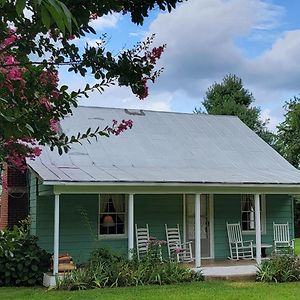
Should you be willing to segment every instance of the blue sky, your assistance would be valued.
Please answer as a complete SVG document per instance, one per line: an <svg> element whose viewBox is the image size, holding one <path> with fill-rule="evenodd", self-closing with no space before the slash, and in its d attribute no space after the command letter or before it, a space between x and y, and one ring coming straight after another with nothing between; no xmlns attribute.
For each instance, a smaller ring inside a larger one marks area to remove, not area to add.
<svg viewBox="0 0 300 300"><path fill-rule="evenodd" d="M227 73L234 73L242 78L245 86L252 92L256 100L255 105L260 106L262 110L262 118L270 118L269 128L274 129L277 123L283 120L283 111L282 107L285 101L298 94L300 90L300 22L299 17L300 1L294 0L281 1L277 0L190 0L180 6L170 14L163 13L157 10L152 13L143 26L137 26L131 23L129 15L112 15L97 19L94 24L99 37L102 33L107 33L109 40L108 48L116 54L120 49L132 47L135 43L156 32L156 44L167 43L167 48L159 64L165 68L163 73L155 85L150 87L150 97L143 101L138 100L128 89L116 87L109 88L104 94L93 93L91 97L80 101L80 105L136 108L171 111L192 112L195 107L199 107L208 87L215 82L219 82ZM62 71L60 80L73 88L78 88L84 84L82 79ZM94 43L98 37L90 34L86 39L74 41L79 45L86 43ZM87 80L92 81L88 75Z"/></svg>

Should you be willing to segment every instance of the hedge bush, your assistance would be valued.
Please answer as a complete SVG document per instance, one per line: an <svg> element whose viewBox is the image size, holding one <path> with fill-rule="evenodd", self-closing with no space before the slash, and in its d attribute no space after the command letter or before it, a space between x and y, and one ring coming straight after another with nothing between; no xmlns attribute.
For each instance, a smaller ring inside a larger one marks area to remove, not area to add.
<svg viewBox="0 0 300 300"><path fill-rule="evenodd" d="M300 257L293 255L273 255L270 259L263 262L259 268L256 277L258 281L267 282L285 282L300 281Z"/></svg>
<svg viewBox="0 0 300 300"><path fill-rule="evenodd" d="M50 254L40 248L37 244L37 238L29 234L29 221L22 221L19 226L15 226L11 229L6 229L0 232L0 286L33 286L41 283L43 274L48 269L50 260Z"/></svg>

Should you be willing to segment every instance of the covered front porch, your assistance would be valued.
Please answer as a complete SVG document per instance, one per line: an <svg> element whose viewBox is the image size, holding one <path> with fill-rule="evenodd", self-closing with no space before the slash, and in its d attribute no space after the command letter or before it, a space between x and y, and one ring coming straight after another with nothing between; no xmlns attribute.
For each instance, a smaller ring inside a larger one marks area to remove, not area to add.
<svg viewBox="0 0 300 300"><path fill-rule="evenodd" d="M226 273L227 271L234 272L234 268L251 270L252 274L256 264L261 264L261 249L262 237L264 243L272 241L271 225L273 221L291 220L292 211L290 198L284 194L266 194L267 204L261 205L261 193L252 193L254 201L255 215L255 230L250 233L246 232L246 236L252 239L256 246L255 259L245 264L231 260L232 265L218 266L210 264L212 258L216 264L222 258L224 263L229 255L228 242L226 227L226 222L235 222L241 220L241 191L230 192L222 190L222 192L212 193L205 191L205 193L180 193L176 191L166 193L161 191L143 193L140 191L128 193L116 190L112 191L100 189L96 194L94 186L87 194L87 187L83 190L78 188L54 187L53 226L54 248L53 246L54 260L53 275L58 273L58 254L62 252L69 252L76 260L76 254L81 246L84 233L83 228L78 226L80 217L74 208L79 204L87 209L87 213L91 218L91 222L96 228L96 234L97 240L93 242L95 247L107 247L118 253L128 252L129 259L132 255L132 249L135 249L135 224L142 226L149 223L150 234L158 239L165 239L164 224L174 225L179 224L183 242L192 239L194 245L193 249L194 261L192 268L201 268L210 274L210 270ZM119 195L123 195L125 204L124 231L119 235L110 234L106 236L101 233L101 216L107 213L101 211L101 195ZM66 208L70 214L70 205L73 205L73 214L77 214L76 224L66 219ZM264 222L262 226L261 207L263 206L267 217L264 217ZM67 235L74 228L72 234L74 239L72 242ZM76 235L77 231L80 243L76 245ZM89 250L83 248L81 252ZM193 214L189 213L192 207Z"/></svg>

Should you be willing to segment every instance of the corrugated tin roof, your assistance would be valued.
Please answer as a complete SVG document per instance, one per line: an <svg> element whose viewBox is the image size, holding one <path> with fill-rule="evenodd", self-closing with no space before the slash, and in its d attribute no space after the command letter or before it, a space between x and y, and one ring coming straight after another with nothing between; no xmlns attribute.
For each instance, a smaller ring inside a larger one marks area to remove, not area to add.
<svg viewBox="0 0 300 300"><path fill-rule="evenodd" d="M59 156L56 151L51 152L48 148L44 148L41 156L35 161L28 161L30 166L44 181L67 182L153 182L204 183L293 184L300 184L300 172L292 166L237 118L230 116L220 116L178 113L91 107L80 107L74 110L74 115L67 118L61 122L62 130L68 135L75 134L79 131L83 132L89 127L95 128L99 126L103 128L114 120L132 119L134 123L133 128L119 135L108 138L100 138L90 144L85 140L82 145L74 144L68 154Z"/></svg>

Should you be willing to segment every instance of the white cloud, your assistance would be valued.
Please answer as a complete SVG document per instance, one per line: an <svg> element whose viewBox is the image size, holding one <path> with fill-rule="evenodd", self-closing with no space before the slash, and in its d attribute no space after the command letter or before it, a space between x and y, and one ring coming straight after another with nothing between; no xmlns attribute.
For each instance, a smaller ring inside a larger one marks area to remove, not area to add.
<svg viewBox="0 0 300 300"><path fill-rule="evenodd" d="M159 85L167 90L177 90L183 89L192 96L199 95L207 81L212 82L221 78L228 72L235 73L244 73L244 67L247 62L242 51L235 44L235 39L248 35L259 27L275 26L272 16L278 17L279 9L275 10L278 13L268 13L271 6L261 1L231 0L227 1L217 0L191 0L176 9L172 14L160 14L154 22L150 25L149 33L156 32L156 42L160 44L167 43L167 47L166 52L160 63L165 66L165 71L161 78L162 84Z"/></svg>
<svg viewBox="0 0 300 300"><path fill-rule="evenodd" d="M26 18L30 20L32 20L33 12L30 10L26 8L25 8L23 12L25 17Z"/></svg>
<svg viewBox="0 0 300 300"><path fill-rule="evenodd" d="M129 31L129 36L134 37L145 38L143 37L147 36L147 32L145 31L140 30L142 31L130 32Z"/></svg>
<svg viewBox="0 0 300 300"><path fill-rule="evenodd" d="M215 81L220 81L228 73L234 73L242 78L246 87L253 93L257 100L255 105L262 106L265 115L271 116L270 125L273 129L276 122L281 119L283 101L290 97L291 89L295 91L300 89L300 30L290 31L279 35L271 48L266 50L259 56L252 58L247 58L240 44L236 44L237 39L246 38L255 45L254 39L258 37L262 40L274 38L275 31L280 27L282 17L286 11L282 7L263 0L190 0L179 7L171 14L159 14L150 26L148 34L156 32L156 44L167 43L167 48L159 64L165 67L164 72L157 82L154 88L156 93L163 92L171 92L173 102L177 94L185 94L188 98L193 99L195 106L199 106L207 88ZM185 110L184 103L181 110ZM174 102L170 103L172 109Z"/></svg>
<svg viewBox="0 0 300 300"><path fill-rule="evenodd" d="M190 0L180 5L170 14L162 13L151 23L147 34L156 33L155 44L162 44L167 43L167 48L159 64L165 67L165 71L150 90L150 98L140 102L128 89L115 87L110 88L102 95L94 93L90 100L81 100L81 104L87 105L165 110L190 111L199 106L207 88L215 81L220 81L228 73L234 73L242 78L246 87L252 92L257 100L255 104L262 107L262 118L270 117L270 126L273 130L277 121L282 121L283 103L290 98L300 89L300 30L291 31L278 33L285 10L281 6L275 5L266 0ZM241 44L237 45L236 40L245 38L254 48L256 42L266 40L273 41L272 46L258 56L251 58L247 58ZM92 25L100 31L104 28L116 26L121 15L116 15L100 18ZM128 32L129 36L135 36L135 32ZM89 40L91 44L96 40Z"/></svg>
<svg viewBox="0 0 300 300"><path fill-rule="evenodd" d="M150 89L150 95L144 100L140 100L134 96L130 89L130 88L115 86L111 86L105 90L103 94L96 92L91 93L89 98L83 98L79 100L80 105L87 106L110 107L128 108L143 109L161 111L171 111L170 103L172 102L172 95L166 92L158 93L151 93Z"/></svg>
<svg viewBox="0 0 300 300"><path fill-rule="evenodd" d="M100 17L95 20L93 20L88 24L92 27L97 31L101 31L104 29L109 28L116 27L118 22L122 17L122 15L118 13L112 13L114 14L107 15Z"/></svg>
<svg viewBox="0 0 300 300"><path fill-rule="evenodd" d="M300 83L299 79L300 75L300 30L293 30L285 33L275 41L271 49L266 51L258 58L250 62L246 69L254 82L256 81L261 87L277 89L300 89Z"/></svg>
<svg viewBox="0 0 300 300"><path fill-rule="evenodd" d="M257 19L256 24L253 29L262 30L270 30L278 27L282 24L280 24L281 16L285 13L285 9L281 6L268 3L269 2L258 1L254 1L257 6L258 6L257 15Z"/></svg>
<svg viewBox="0 0 300 300"><path fill-rule="evenodd" d="M278 124L278 123L282 121L281 119L272 114L271 110L269 109L265 109L261 111L261 118L263 121L268 120L269 120L269 123L267 125L268 128L274 132L275 130L276 132L276 127Z"/></svg>
<svg viewBox="0 0 300 300"><path fill-rule="evenodd" d="M103 40L99 39L87 39L86 38L85 43L89 45L88 46L97 48L102 46L104 42Z"/></svg>

